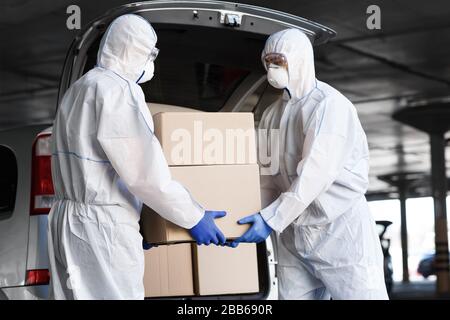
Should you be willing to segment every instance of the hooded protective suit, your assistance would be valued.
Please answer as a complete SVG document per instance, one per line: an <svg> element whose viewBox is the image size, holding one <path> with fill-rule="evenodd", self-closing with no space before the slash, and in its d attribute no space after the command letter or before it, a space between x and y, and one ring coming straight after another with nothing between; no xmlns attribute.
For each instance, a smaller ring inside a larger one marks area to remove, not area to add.
<svg viewBox="0 0 450 320"><path fill-rule="evenodd" d="M49 220L49 249L51 276L51 288L56 299L142 299L144 295L143 281L144 265L142 242L138 222L143 201L168 220L185 228L192 228L204 215L204 209L194 201L184 187L172 179L158 140L153 134L153 122L142 91L137 83L145 74L144 69L151 73L153 69L149 59L157 41L155 32L147 21L136 15L124 15L113 21L104 35L99 48L97 66L74 83L64 96L53 127L52 164L52 174L57 200L51 210Z"/></svg>
<svg viewBox="0 0 450 320"><path fill-rule="evenodd" d="M279 161L278 169L272 175L262 176L262 190L266 203L271 203L260 212L268 225L277 232L279 291L281 299L329 298L329 293L333 299L387 299L383 270L383 257L377 232L364 195L368 186L369 153L366 138L354 107L342 94L327 84L316 80L315 75L312 45L306 36L298 30L290 29L273 34L267 41L262 57L270 53L281 53L287 58L289 81L284 97L266 109L260 123L260 129L280 130L279 159L271 159L271 165Z"/></svg>

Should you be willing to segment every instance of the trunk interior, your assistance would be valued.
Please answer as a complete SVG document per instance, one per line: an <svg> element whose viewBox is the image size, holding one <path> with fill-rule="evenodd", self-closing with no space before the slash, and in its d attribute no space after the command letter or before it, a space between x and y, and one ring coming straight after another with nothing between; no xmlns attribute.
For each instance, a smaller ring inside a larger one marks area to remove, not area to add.
<svg viewBox="0 0 450 320"><path fill-rule="evenodd" d="M161 50L155 62L155 75L151 82L143 83L142 87L148 102L187 107L211 112L220 111L227 100L243 80L251 74L257 76L263 76L265 71L261 63L261 52L264 46L266 36L228 29L213 29L208 27L155 24L154 27L158 35L157 47ZM88 49L84 73L95 65L100 37Z"/></svg>

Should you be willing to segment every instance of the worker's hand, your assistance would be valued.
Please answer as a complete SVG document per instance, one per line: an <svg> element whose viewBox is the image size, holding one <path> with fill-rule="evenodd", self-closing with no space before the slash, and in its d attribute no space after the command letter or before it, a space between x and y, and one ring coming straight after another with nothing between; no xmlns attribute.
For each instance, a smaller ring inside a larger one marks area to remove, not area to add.
<svg viewBox="0 0 450 320"><path fill-rule="evenodd" d="M212 243L218 245L224 245L226 240L225 236L215 224L214 219L223 217L226 215L226 211L205 211L204 217L197 223L198 224L189 230L191 235L198 244L203 244L208 245Z"/></svg>
<svg viewBox="0 0 450 320"><path fill-rule="evenodd" d="M147 241L142 240L142 245L144 250L148 250L154 247L157 247L158 245L151 244L146 242Z"/></svg>
<svg viewBox="0 0 450 320"><path fill-rule="evenodd" d="M264 220L260 213L258 213L245 217L238 221L239 224L251 224L250 228L240 237L235 240L227 245L234 248L238 246L238 244L242 242L247 243L258 243L263 241L267 239L273 230Z"/></svg>

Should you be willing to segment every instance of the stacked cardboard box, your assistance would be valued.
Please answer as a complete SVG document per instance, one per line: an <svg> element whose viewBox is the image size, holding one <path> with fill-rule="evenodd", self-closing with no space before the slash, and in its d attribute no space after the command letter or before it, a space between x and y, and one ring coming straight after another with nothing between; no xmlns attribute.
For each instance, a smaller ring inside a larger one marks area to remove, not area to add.
<svg viewBox="0 0 450 320"><path fill-rule="evenodd" d="M166 246L165 245L156 247L149 250L145 251L145 271L144 275L145 295L147 297L194 296L193 268L191 250L191 244L181 244Z"/></svg>
<svg viewBox="0 0 450 320"><path fill-rule="evenodd" d="M259 179L259 168L256 162L256 147L253 114L249 113L162 112L154 115L155 133L161 143L165 155L173 178L185 186L196 200L207 210L227 210L227 216L215 221L228 240L240 237L249 226L237 224L237 220L245 216L259 211L261 205ZM236 294L258 292L258 275L256 253L256 244L244 244L235 249L212 246L203 246L180 244L193 241L187 231L165 220L148 207L144 206L141 218L141 231L146 242L164 245L146 252L146 273L145 284L147 296L188 296L193 294L202 295ZM167 280L158 280L161 275Z"/></svg>
<svg viewBox="0 0 450 320"><path fill-rule="evenodd" d="M185 186L196 200L207 210L227 210L227 217L216 220L219 227L228 239L233 239L243 234L247 229L248 225L239 225L235 222L245 216L259 211L261 205L259 179L259 168L256 162L256 147L253 114L249 113L225 113L165 112L154 115L155 133L161 143L165 155L173 178ZM193 241L188 232L164 219L145 205L141 217L141 229L146 242L162 244Z"/></svg>
<svg viewBox="0 0 450 320"><path fill-rule="evenodd" d="M144 284L146 297L174 297L201 296L235 294L245 294L259 292L257 253L255 244L240 244L238 248L210 246L200 246L188 243L182 243L171 245L162 245L145 251L145 265Z"/></svg>
<svg viewBox="0 0 450 320"><path fill-rule="evenodd" d="M259 291L257 252L255 244L242 243L236 248L209 246L200 246L193 244L194 280L195 293L202 296L207 295L239 294L246 293L255 293Z"/></svg>

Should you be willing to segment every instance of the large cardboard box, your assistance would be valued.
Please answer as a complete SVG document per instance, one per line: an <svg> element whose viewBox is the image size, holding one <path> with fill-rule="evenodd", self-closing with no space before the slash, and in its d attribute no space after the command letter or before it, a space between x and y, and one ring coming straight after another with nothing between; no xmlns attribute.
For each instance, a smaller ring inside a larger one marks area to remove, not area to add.
<svg viewBox="0 0 450 320"><path fill-rule="evenodd" d="M210 246L201 246L193 245L194 279L195 294L200 295L214 295L233 294L254 293L259 292L259 288L257 255L256 244L241 243L237 248Z"/></svg>
<svg viewBox="0 0 450 320"><path fill-rule="evenodd" d="M204 111L194 109L189 107L185 107L173 105L164 104L152 103L147 103L147 107L148 107L151 114L153 116L158 113L165 112L202 112Z"/></svg>
<svg viewBox="0 0 450 320"><path fill-rule="evenodd" d="M179 244L175 245L165 245L156 247L149 250L145 251L145 269L144 278L145 296L150 297L190 296L194 295L192 260L192 250L190 244Z"/></svg>
<svg viewBox="0 0 450 320"><path fill-rule="evenodd" d="M161 112L153 116L156 135L162 146L167 161L170 166L181 165L209 165L232 164L256 164L256 140L254 126L254 118L252 113L228 113L206 112Z"/></svg>
<svg viewBox="0 0 450 320"><path fill-rule="evenodd" d="M226 217L215 220L217 225L228 239L233 239L239 237L248 229L248 225L239 225L236 221L246 216L257 212L261 209L259 168L257 164L247 165L227 165L205 166L186 166L170 167L173 178L185 186L196 200L207 210L224 210L228 212ZM193 240L187 231L164 219L148 207L144 206L141 216L141 232L148 243L167 243L188 242Z"/></svg>
<svg viewBox="0 0 450 320"><path fill-rule="evenodd" d="M155 133L160 141L174 179L182 183L205 209L227 211L227 217L215 220L218 226L230 240L240 236L247 230L248 225L238 225L236 221L244 216L260 211L261 205L259 179L259 168L256 162L256 147L253 118L252 114L185 112L184 108L162 105L150 106L155 121ZM144 280L146 297L158 297L254 293L259 291L258 282L258 269L255 244L242 244L237 248L207 246L186 243L173 245L161 245L145 252L146 263ZM146 242L162 244L194 241L187 231L165 220L144 205L141 218L141 231Z"/></svg>

